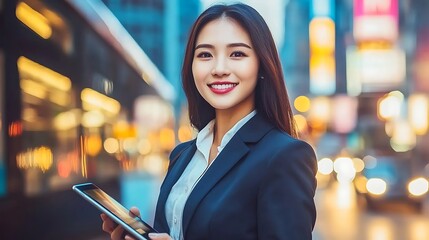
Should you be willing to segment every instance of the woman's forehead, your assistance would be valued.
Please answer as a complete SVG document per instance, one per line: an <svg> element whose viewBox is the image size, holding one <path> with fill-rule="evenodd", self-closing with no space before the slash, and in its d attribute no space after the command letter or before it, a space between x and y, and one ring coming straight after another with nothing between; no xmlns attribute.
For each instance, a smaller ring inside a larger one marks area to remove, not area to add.
<svg viewBox="0 0 429 240"><path fill-rule="evenodd" d="M251 40L249 35L245 28L242 27L235 19L228 17L223 17L216 19L209 22L203 27L197 36L196 42L197 44L202 43L206 43L206 41L227 42L246 42L247 44L251 44Z"/></svg>

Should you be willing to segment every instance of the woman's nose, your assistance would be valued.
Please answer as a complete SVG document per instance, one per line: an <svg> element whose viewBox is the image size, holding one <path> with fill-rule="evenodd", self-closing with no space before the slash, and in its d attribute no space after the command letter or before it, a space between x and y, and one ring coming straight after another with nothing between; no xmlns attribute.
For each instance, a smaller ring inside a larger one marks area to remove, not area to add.
<svg viewBox="0 0 429 240"><path fill-rule="evenodd" d="M212 75L215 76L222 76L229 75L230 71L229 72L228 66L227 59L223 58L217 58L215 61L215 63L212 70Z"/></svg>

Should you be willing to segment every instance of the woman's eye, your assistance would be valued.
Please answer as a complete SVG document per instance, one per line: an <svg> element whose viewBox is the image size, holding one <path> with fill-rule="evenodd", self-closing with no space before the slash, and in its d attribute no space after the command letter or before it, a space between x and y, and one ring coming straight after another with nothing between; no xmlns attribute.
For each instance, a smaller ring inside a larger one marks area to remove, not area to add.
<svg viewBox="0 0 429 240"><path fill-rule="evenodd" d="M246 56L243 52L237 51L235 53L234 51L231 55L231 57L245 57Z"/></svg>
<svg viewBox="0 0 429 240"><path fill-rule="evenodd" d="M206 52L202 52L198 54L197 57L200 58L208 58L212 56L210 53Z"/></svg>

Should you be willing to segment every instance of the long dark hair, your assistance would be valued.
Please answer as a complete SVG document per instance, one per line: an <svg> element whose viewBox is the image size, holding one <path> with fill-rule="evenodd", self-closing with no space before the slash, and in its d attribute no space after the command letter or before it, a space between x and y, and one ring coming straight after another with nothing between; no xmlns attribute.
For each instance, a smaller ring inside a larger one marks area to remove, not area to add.
<svg viewBox="0 0 429 240"><path fill-rule="evenodd" d="M231 5L216 5L212 6L203 12L198 18L192 27L186 49L182 71L182 82L185 94L187 95L190 123L200 131L210 121L215 118L215 109L199 94L194 81L192 70L193 55L197 37L203 27L208 23L224 16L233 19L239 23L249 34L260 63L259 69L258 80L255 91L255 105L257 112L263 116L278 128L288 133L293 136L297 136L293 119L291 107L285 85L280 61L276 47L270 31L266 23L260 14L250 6L240 3Z"/></svg>

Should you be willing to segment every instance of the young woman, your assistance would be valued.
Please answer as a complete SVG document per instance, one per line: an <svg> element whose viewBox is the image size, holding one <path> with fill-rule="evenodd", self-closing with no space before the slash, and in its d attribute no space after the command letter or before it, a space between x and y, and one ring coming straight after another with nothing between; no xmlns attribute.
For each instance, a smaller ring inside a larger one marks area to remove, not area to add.
<svg viewBox="0 0 429 240"><path fill-rule="evenodd" d="M200 15L193 26L187 46L182 73L183 86L188 100L190 122L199 132L195 140L178 145L171 153L169 170L161 187L157 207L154 227L162 234L151 234L150 239L218 239L300 239L311 239L316 217L316 212L313 198L316 187L316 156L310 145L296 138L291 108L285 86L279 57L268 26L256 10L244 4L216 5L209 8ZM119 239L123 237L123 229L115 226L111 220L102 215L104 230L111 234L112 239ZM138 214L138 209L132 209L134 213Z"/></svg>

